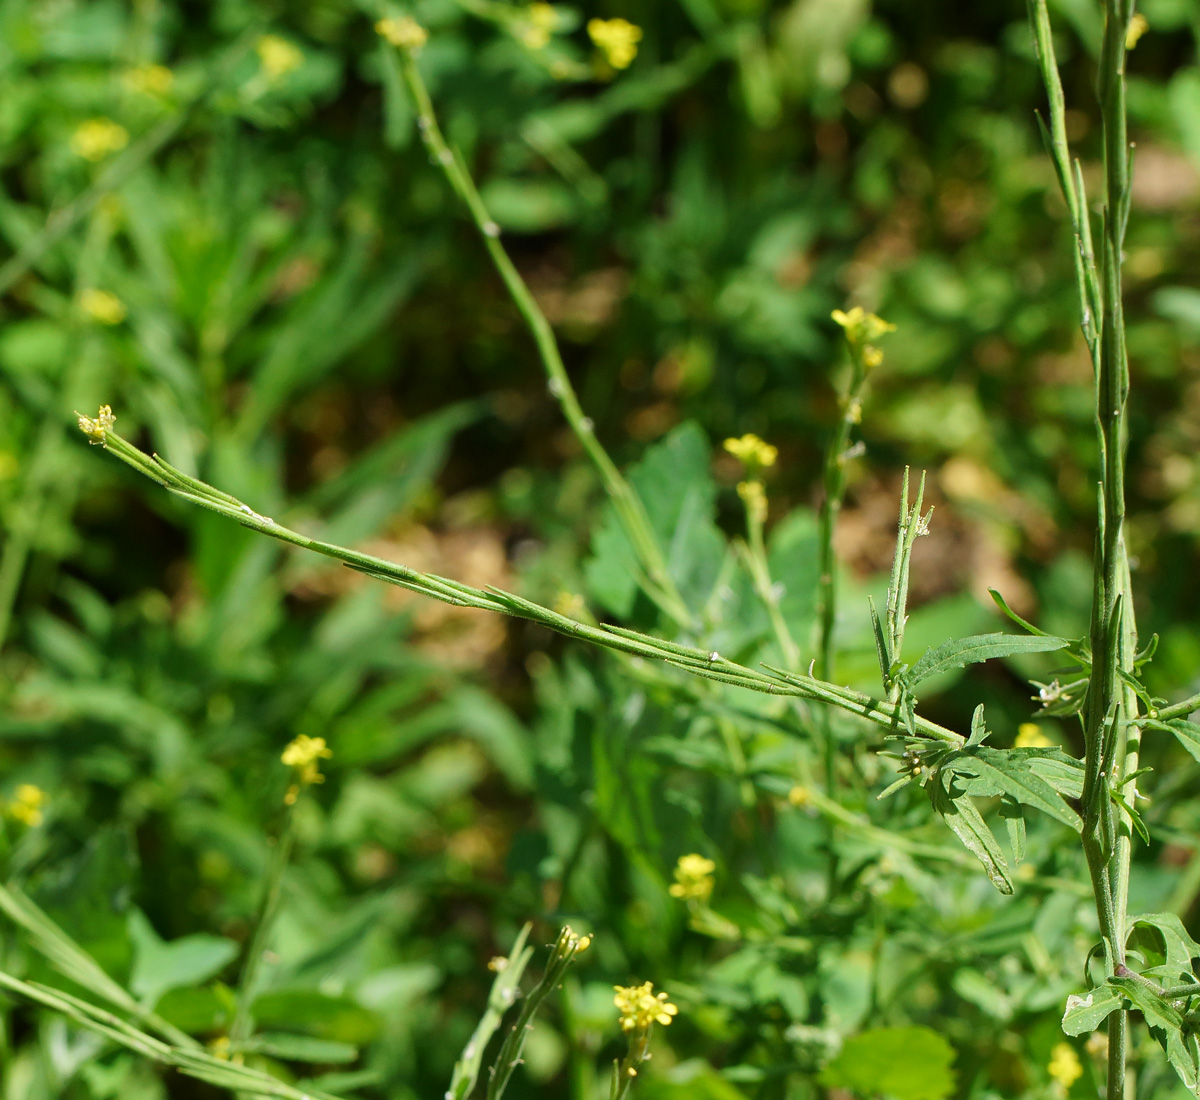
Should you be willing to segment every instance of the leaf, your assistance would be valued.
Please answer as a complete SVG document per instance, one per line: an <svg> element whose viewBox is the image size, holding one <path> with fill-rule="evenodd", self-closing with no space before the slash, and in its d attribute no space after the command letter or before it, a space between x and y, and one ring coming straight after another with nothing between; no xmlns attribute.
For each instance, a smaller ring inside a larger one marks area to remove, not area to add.
<svg viewBox="0 0 1200 1100"><path fill-rule="evenodd" d="M1052 785L1036 773L1025 760L1008 750L993 749L985 746L977 746L957 759L966 759L979 770L984 778L991 778L1001 789L1019 802L1037 808L1079 832L1082 832L1083 822L1078 813L1065 802Z"/></svg>
<svg viewBox="0 0 1200 1100"><path fill-rule="evenodd" d="M206 934L193 934L168 942L161 940L140 909L131 909L128 920L129 934L135 948L135 959L130 984L132 991L151 1006L168 990L195 986L213 977L237 955L238 947L234 941Z"/></svg>
<svg viewBox="0 0 1200 1100"><path fill-rule="evenodd" d="M955 1055L954 1050L942 1035L926 1027L872 1029L847 1039L840 1052L821 1073L819 1080L825 1087L849 1089L864 1095L884 1094L896 1100L945 1100L954 1090L955 1076L951 1068Z"/></svg>
<svg viewBox="0 0 1200 1100"><path fill-rule="evenodd" d="M923 680L953 668L1017 654L1054 651L1069 647L1071 640L1050 636L1030 636L993 633L951 640L936 648L927 650L912 668L910 675L914 686Z"/></svg>
<svg viewBox="0 0 1200 1100"><path fill-rule="evenodd" d="M953 773L943 769L936 782L930 784L928 789L934 807L971 853L979 859L993 885L1002 893L1008 895L1013 893L1013 887L1004 857L994 836L967 795L952 798L946 786L956 778Z"/></svg>
<svg viewBox="0 0 1200 1100"><path fill-rule="evenodd" d="M984 718L984 704L979 704L973 713L970 735L966 747L974 747L982 744L989 735Z"/></svg>
<svg viewBox="0 0 1200 1100"><path fill-rule="evenodd" d="M1001 800L1000 813L1007 826L1010 846L1013 856L1014 864L1020 864L1024 859L1025 855L1026 833L1025 822L1022 808L1019 802L1011 796L1006 796Z"/></svg>
<svg viewBox="0 0 1200 1100"><path fill-rule="evenodd" d="M687 602L700 606L710 593L725 553L725 541L713 525L717 490L710 471L710 446L702 430L693 423L684 423L648 450L640 461L629 471L628 480L641 500L671 575ZM634 549L611 502L604 510L602 523L593 535L592 555L583 569L590 595L612 614L624 620L632 614L642 570Z"/></svg>
<svg viewBox="0 0 1200 1100"><path fill-rule="evenodd" d="M1001 611L1013 621L1027 630L1033 635L1041 637L1050 637L1047 633L1041 630L1020 616L1010 608L1002 595L995 589L989 588L988 592Z"/></svg>
<svg viewBox="0 0 1200 1100"><path fill-rule="evenodd" d="M1165 961L1159 972L1167 985L1193 980L1192 960L1200 957L1200 945L1189 935L1178 914L1167 912L1137 915L1130 920L1130 928L1146 927L1154 929L1163 941Z"/></svg>
<svg viewBox="0 0 1200 1100"><path fill-rule="evenodd" d="M1094 1031L1114 1011L1121 1007L1123 1000L1121 993L1108 985L1103 985L1082 996L1072 995L1068 996L1062 1021L1062 1028L1065 1034L1072 1037Z"/></svg>
<svg viewBox="0 0 1200 1100"><path fill-rule="evenodd" d="M1186 751L1200 762L1200 724L1183 719L1176 719L1166 723L1166 725Z"/></svg>

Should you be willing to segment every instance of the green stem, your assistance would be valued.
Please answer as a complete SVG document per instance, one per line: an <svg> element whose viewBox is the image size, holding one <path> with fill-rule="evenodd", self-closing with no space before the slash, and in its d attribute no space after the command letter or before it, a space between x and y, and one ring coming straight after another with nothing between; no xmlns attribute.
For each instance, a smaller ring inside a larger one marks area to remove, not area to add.
<svg viewBox="0 0 1200 1100"><path fill-rule="evenodd" d="M468 210L497 271L531 333L548 380L548 386L581 446L597 470L644 572L642 586L661 609L683 627L695 628L694 618L668 572L666 560L642 502L596 438L592 420L585 415L571 383L550 324L499 239L500 227L490 216L462 159L450 148L441 132L427 88L410 50L400 50L404 79L416 106L419 129L430 154Z"/></svg>
<svg viewBox="0 0 1200 1100"><path fill-rule="evenodd" d="M1133 675L1137 636L1124 528L1125 510L1124 481L1128 429L1126 411L1129 383L1122 295L1122 255L1130 201L1130 152L1126 121L1125 38L1133 10L1133 0L1104 0L1106 20L1100 56L1098 87L1104 145L1105 200L1099 271L1094 256L1087 200L1078 164L1071 165L1066 139L1064 99L1054 52L1046 0L1029 0L1034 36L1050 107L1049 147L1074 229L1082 330L1095 366L1097 435L1101 462L1101 482L1090 632L1092 655L1085 719L1085 774L1083 796L1083 845L1110 968L1124 965L1132 830L1128 815L1111 797L1112 790L1134 805L1140 740L1136 694L1119 672ZM1129 1014L1122 1010L1110 1015L1107 1100L1132 1100L1125 1088ZM1185 712L1167 707L1169 716Z"/></svg>
<svg viewBox="0 0 1200 1100"><path fill-rule="evenodd" d="M294 845L294 812L289 806L282 833L271 853L267 871L265 888L241 972L234 1016L228 1032L231 1046L236 1047L251 1036L253 1029L252 1005L257 994L260 971L279 906L282 889L282 882Z"/></svg>
<svg viewBox="0 0 1200 1100"><path fill-rule="evenodd" d="M817 679L830 680L833 674L837 604L837 583L834 550L834 536L846 489L850 438L853 426L861 419L861 396L866 383L867 371L860 344L850 342L850 374L845 392L839 398L840 416L834 436L824 455L823 491L818 520L819 583L818 588L818 640L815 672ZM825 710L820 717L822 768L825 791L830 798L836 798L837 742L830 714ZM827 819L827 892L831 899L835 891L838 871L835 844L836 829L831 819Z"/></svg>
<svg viewBox="0 0 1200 1100"><path fill-rule="evenodd" d="M94 432L92 438L125 463L187 501L238 521L244 526L293 545L325 555L377 579L458 606L487 610L537 622L553 631L635 656L664 662L691 675L764 693L825 702L894 732L905 725L905 717L897 705L810 676L764 665L762 671L737 664L715 652L708 652L615 626L597 626L576 620L497 588L480 589L306 536L285 527L233 497L177 470L158 456L147 456L111 429ZM957 746L965 744L964 736L917 715L913 728L915 736Z"/></svg>

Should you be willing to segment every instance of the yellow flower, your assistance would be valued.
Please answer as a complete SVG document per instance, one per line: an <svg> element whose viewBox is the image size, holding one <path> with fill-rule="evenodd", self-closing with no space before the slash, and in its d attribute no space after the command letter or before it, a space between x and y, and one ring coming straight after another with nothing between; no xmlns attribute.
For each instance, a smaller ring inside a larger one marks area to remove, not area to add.
<svg viewBox="0 0 1200 1100"><path fill-rule="evenodd" d="M47 800L44 792L36 786L31 784L22 784L16 789L14 801L9 804L7 811L10 817L29 827L35 827L41 824L43 820L43 814L41 808Z"/></svg>
<svg viewBox="0 0 1200 1100"><path fill-rule="evenodd" d="M749 480L738 483L737 491L745 506L748 514L754 522L761 524L766 521L768 510L766 494L762 482L757 480Z"/></svg>
<svg viewBox="0 0 1200 1100"><path fill-rule="evenodd" d="M332 757L332 752L326 745L324 738L300 734L286 746L281 756L281 762L295 770L297 782L292 785L285 796L285 803L291 805L297 800L300 787L324 782L324 778L319 769L319 759Z"/></svg>
<svg viewBox="0 0 1200 1100"><path fill-rule="evenodd" d="M1072 1085L1083 1073L1080 1061L1073 1047L1065 1042L1060 1042L1053 1048L1048 1069L1049 1075L1062 1085L1064 1090L1069 1090Z"/></svg>
<svg viewBox="0 0 1200 1100"><path fill-rule="evenodd" d="M866 345L863 349L862 356L864 365L869 369L874 369L881 365L883 361L883 352L878 348L872 345Z"/></svg>
<svg viewBox="0 0 1200 1100"><path fill-rule="evenodd" d="M1014 747L1021 748L1033 747L1040 748L1054 746L1052 742L1035 722L1026 722L1019 725L1017 735L1014 741Z"/></svg>
<svg viewBox="0 0 1200 1100"><path fill-rule="evenodd" d="M94 162L102 159L106 156L123 148L128 144L129 136L125 128L119 124L107 118L95 118L83 122L70 137L70 147L75 154L86 160Z"/></svg>
<svg viewBox="0 0 1200 1100"><path fill-rule="evenodd" d="M152 96L164 96L171 90L174 80L174 75L170 69L162 65L154 64L145 64L128 70L124 75L124 81L127 87L136 92Z"/></svg>
<svg viewBox="0 0 1200 1100"><path fill-rule="evenodd" d="M103 405L99 410L95 419L77 413L79 429L90 437L92 442L105 443L105 433L112 428L115 422L115 417L109 405Z"/></svg>
<svg viewBox="0 0 1200 1100"><path fill-rule="evenodd" d="M121 323L127 315L126 307L121 300L110 292L94 288L86 288L80 294L80 306L84 313L100 323L111 326Z"/></svg>
<svg viewBox="0 0 1200 1100"><path fill-rule="evenodd" d="M740 438L730 438L725 440L723 448L749 467L765 468L774 465L778 454L777 448L768 444L752 433L748 433Z"/></svg>
<svg viewBox="0 0 1200 1100"><path fill-rule="evenodd" d="M538 2L530 5L526 10L520 37L525 45L532 50L540 50L547 45L559 22L559 16L553 4Z"/></svg>
<svg viewBox="0 0 1200 1100"><path fill-rule="evenodd" d="M270 80L277 80L300 67L304 60L302 51L292 43L278 35L263 35L258 40L255 47L263 70Z"/></svg>
<svg viewBox="0 0 1200 1100"><path fill-rule="evenodd" d="M669 1025L679 1009L669 1002L665 991L654 995L652 983L648 981L641 986L633 987L614 987L616 994L613 1001L620 1013L620 1025L624 1031L647 1032L655 1022L665 1025Z"/></svg>
<svg viewBox="0 0 1200 1100"><path fill-rule="evenodd" d="M375 25L376 32L392 45L402 49L413 51L420 49L427 41L428 35L425 29L413 19L407 16L381 19Z"/></svg>
<svg viewBox="0 0 1200 1100"><path fill-rule="evenodd" d="M669 887L670 896L682 899L694 899L705 903L712 894L714 884L713 875L716 868L715 862L698 854L690 854L681 856L674 871L675 883Z"/></svg>
<svg viewBox="0 0 1200 1100"><path fill-rule="evenodd" d="M602 51L609 65L615 69L626 69L637 55L637 44L643 36L641 28L621 18L606 20L592 18L587 25L588 34L597 47Z"/></svg>
<svg viewBox="0 0 1200 1100"><path fill-rule="evenodd" d="M896 331L896 326L873 314L866 313L861 306L856 306L847 312L836 310L832 311L831 318L845 330L847 340L852 344L874 341L885 334Z"/></svg>
<svg viewBox="0 0 1200 1100"><path fill-rule="evenodd" d="M1125 39L1125 46L1127 50L1132 50L1149 28L1149 23L1145 16L1140 12L1133 15L1127 27Z"/></svg>

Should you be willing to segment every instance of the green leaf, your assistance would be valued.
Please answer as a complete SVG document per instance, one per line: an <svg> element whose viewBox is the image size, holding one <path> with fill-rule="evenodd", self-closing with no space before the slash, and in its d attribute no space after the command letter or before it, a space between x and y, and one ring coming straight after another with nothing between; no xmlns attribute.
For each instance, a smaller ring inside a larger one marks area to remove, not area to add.
<svg viewBox="0 0 1200 1100"><path fill-rule="evenodd" d="M629 472L629 481L641 499L667 563L668 571L688 603L700 606L710 594L725 553L725 541L713 524L717 491L710 472L710 445L702 430L693 423L685 423L653 446ZM604 608L621 619L632 613L637 593L640 570L637 557L611 503L605 507L603 523L593 536L592 556L584 567L589 592Z"/></svg>
<svg viewBox="0 0 1200 1100"><path fill-rule="evenodd" d="M884 1094L896 1100L944 1100L954 1090L955 1076L951 1068L955 1056L953 1048L939 1033L924 1027L873 1029L852 1037L846 1041L837 1057L822 1071L819 1080L825 1087L849 1089L864 1095Z"/></svg>
<svg viewBox="0 0 1200 1100"><path fill-rule="evenodd" d="M1166 723L1166 725L1186 751L1200 762L1200 724L1183 719L1176 719Z"/></svg>
<svg viewBox="0 0 1200 1100"><path fill-rule="evenodd" d="M969 762L983 778L989 778L1006 793L1021 803L1037 808L1079 832L1083 826L1082 819L1062 798L1050 783L1035 772L1026 760L1009 750L992 749L986 746L976 746L955 759Z"/></svg>
<svg viewBox="0 0 1200 1100"><path fill-rule="evenodd" d="M1154 929L1163 942L1164 964L1155 970L1167 985L1193 980L1192 960L1200 957L1200 945L1189 935L1178 914L1167 912L1137 915L1130 920L1130 928L1136 930L1143 927Z"/></svg>
<svg viewBox="0 0 1200 1100"><path fill-rule="evenodd" d="M1065 648L1072 643L1069 639L1050 636L1029 636L992 633L948 641L935 649L929 649L916 663L910 672L912 686L930 677L957 667L1018 654L1053 651Z"/></svg>
<svg viewBox="0 0 1200 1100"><path fill-rule="evenodd" d="M132 991L151 1006L168 990L197 985L214 976L237 955L238 945L232 940L205 934L194 934L166 943L160 938L140 910L132 909L128 919L129 934L135 948L135 959L130 985Z"/></svg>
<svg viewBox="0 0 1200 1100"><path fill-rule="evenodd" d="M1120 992L1108 985L1103 985L1082 996L1073 995L1068 997L1062 1021L1062 1029L1067 1036L1076 1036L1094 1031L1114 1011L1121 1007L1123 998Z"/></svg>
<svg viewBox="0 0 1200 1100"><path fill-rule="evenodd" d="M947 787L957 779L953 772L943 769L936 782L931 783L928 788L933 806L972 854L979 859L994 886L1003 894L1013 894L1013 888L1006 862L996 839L967 795L952 797Z"/></svg>

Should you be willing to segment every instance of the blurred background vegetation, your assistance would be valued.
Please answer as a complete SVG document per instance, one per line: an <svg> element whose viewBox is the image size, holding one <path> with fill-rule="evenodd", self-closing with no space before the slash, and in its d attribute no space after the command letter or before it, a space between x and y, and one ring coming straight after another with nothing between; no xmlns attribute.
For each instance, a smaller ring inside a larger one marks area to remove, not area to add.
<svg viewBox="0 0 1200 1100"><path fill-rule="evenodd" d="M778 718L689 708L664 684L523 624L421 602L182 506L87 445L70 416L111 402L123 433L281 520L411 566L652 627L655 613L604 571L604 493L559 414L523 326L462 211L422 147L394 60L372 25L406 9L431 31L420 61L448 136L463 153L518 265L552 323L595 432L623 466L643 458L641 485L696 485L727 535L744 523L723 438L752 430L781 449L768 484L778 557L806 662L811 648L813 515L843 352L830 311L856 301L899 326L871 383L838 547L848 575L837 679L867 686L875 674L865 599L891 562L902 467L928 469L936 516L914 559L913 646L999 626L986 588L1055 634L1085 632L1095 505L1093 408L1064 216L1033 114L1042 101L1023 4L885 0L651 0L558 7L550 34L521 6L482 0L415 0L410 9L349 1L4 0L0 7L0 794L6 804L3 869L140 997L206 1042L221 1037L289 781L278 754L299 733L329 741L328 781L295 807L298 842L256 1019L261 1028L351 1045L270 1066L361 1098L438 1096L487 996L487 966L528 918L541 944L567 919L597 941L530 1042L519 1095L596 1098L618 1045L611 985L653 979L682 1009L638 1087L647 1097L811 1097L840 1082L819 1070L863 1028L928 1023L954 1046L956 1084L901 1097L1065 1095L1048 1066L1093 921L1060 829L1031 829L1030 881L1004 906L973 862L900 851L865 833L843 841L844 882L827 897L822 813L804 800L808 756ZM1149 679L1160 692L1197 688L1200 418L1200 0L1143 0L1149 27L1131 56L1130 111L1137 152L1127 270L1134 389L1129 518L1142 634L1163 637ZM215 1090L157 1072L52 1017L9 1004L0 1049L3 1100L209 1097ZM1197 916L1195 761L1157 745L1150 756L1163 770L1135 871L1135 908ZM1044 661L947 678L924 712L961 730L981 698L1003 745L1036 708L1023 677L1052 667ZM1091 82L1102 14L1090 0L1055 3L1072 139L1094 180L1098 130ZM741 931L734 941L696 930L668 888L677 858L691 851L718 860L716 906ZM633 64L617 72L584 31L591 17L632 19L644 32ZM906 794L885 827L949 849L954 841ZM865 815L891 772L866 746L849 752ZM4 969L58 982L6 927ZM1081 1044L1072 1095L1095 1095L1091 1053ZM1049 722L1045 735L1076 752L1074 727ZM31 813L16 793L26 783L47 796Z"/></svg>

